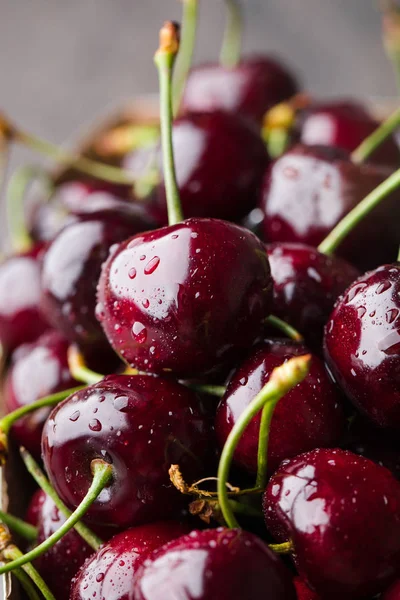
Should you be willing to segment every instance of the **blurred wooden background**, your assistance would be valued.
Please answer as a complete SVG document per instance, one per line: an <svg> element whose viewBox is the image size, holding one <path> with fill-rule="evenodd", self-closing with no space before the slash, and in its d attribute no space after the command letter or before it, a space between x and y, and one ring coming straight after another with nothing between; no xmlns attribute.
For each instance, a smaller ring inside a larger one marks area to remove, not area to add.
<svg viewBox="0 0 400 600"><path fill-rule="evenodd" d="M0 107L31 130L60 142L109 105L139 93L156 91L157 79L152 57L157 45L157 31L165 18L179 19L180 5L179 0L0 0ZM393 96L395 91L391 70L383 53L380 36L380 18L374 0L243 0L247 13L245 50L275 51L297 70L305 84L311 91L321 95ZM223 0L201 0L201 23L196 61L216 57L219 49L223 24Z"/></svg>

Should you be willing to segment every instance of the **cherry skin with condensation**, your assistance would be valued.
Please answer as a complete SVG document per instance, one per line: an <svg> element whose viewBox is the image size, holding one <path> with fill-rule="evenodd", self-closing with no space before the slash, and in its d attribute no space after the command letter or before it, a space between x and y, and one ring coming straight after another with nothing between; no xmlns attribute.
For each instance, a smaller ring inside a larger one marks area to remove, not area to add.
<svg viewBox="0 0 400 600"><path fill-rule="evenodd" d="M267 172L264 181L260 202L260 207L264 214L263 231L265 238L269 242L302 243L317 247L341 220L347 214L392 173L391 169L371 164L354 164L347 153L339 149L325 146L315 146L297 145L278 158ZM400 239L398 223L400 219L400 194L396 189L355 226L339 246L335 253L363 271L392 260L396 256Z"/></svg>
<svg viewBox="0 0 400 600"><path fill-rule="evenodd" d="M325 328L324 353L329 368L337 382L359 410L380 426L400 429L400 263L382 266L361 276L352 284L338 300Z"/></svg>
<svg viewBox="0 0 400 600"><path fill-rule="evenodd" d="M49 245L43 258L41 305L42 310L54 327L62 331L69 341L77 343L83 352L89 355L94 353L112 356L111 349L95 316L96 298L96 288L102 265L109 253L110 247L138 232L149 228L150 224L139 211L134 210L126 203L101 201L96 204L91 203L87 211L82 210L78 221L70 224L61 231Z"/></svg>
<svg viewBox="0 0 400 600"><path fill-rule="evenodd" d="M337 100L333 101L312 103L298 113L295 126L294 137L303 143L309 145L322 145L340 148L352 152L371 134L379 127L379 121L372 117L365 106L352 100ZM399 149L393 137L388 137L371 155L367 161L398 168L400 157Z"/></svg>
<svg viewBox="0 0 400 600"><path fill-rule="evenodd" d="M191 70L188 77L181 107L181 112L211 112L222 110L245 116L261 124L266 111L276 104L293 96L298 90L298 85L294 77L286 67L273 57L259 55L243 58L237 66L229 68L213 63L198 66Z"/></svg>
<svg viewBox="0 0 400 600"><path fill-rule="evenodd" d="M211 466L214 442L207 419L194 392L172 380L145 375L109 375L97 384L79 391L58 405L51 413L43 429L42 446L43 461L50 479L61 499L72 509L80 503L87 492L92 481L91 462L95 459L102 458L113 466L112 482L104 489L84 517L90 522L114 526L121 528L173 517L187 501L186 497L175 489L169 478L168 471L172 464L179 464L186 482L197 481Z"/></svg>
<svg viewBox="0 0 400 600"><path fill-rule="evenodd" d="M195 531L163 546L148 556L139 567L136 573L132 597L137 600L214 600L257 600L267 594L268 600L295 600L296 596L291 575L276 554L272 552L264 542L256 536L243 530L218 528L210 530Z"/></svg>
<svg viewBox="0 0 400 600"><path fill-rule="evenodd" d="M49 327L47 319L39 309L41 290L40 276L42 244L37 244L29 251L9 257L0 264L0 342L5 350L10 352L22 344L34 341Z"/></svg>
<svg viewBox="0 0 400 600"><path fill-rule="evenodd" d="M293 543L296 566L300 574L315 591L327 600L335 599L354 600L373 596L386 588L400 574L400 484L387 469L365 458L344 450L332 449L317 449L283 462L268 483L263 500L263 506L267 527L278 540L283 541L290 539Z"/></svg>
<svg viewBox="0 0 400 600"><path fill-rule="evenodd" d="M268 470L273 473L283 460L317 447L332 447L339 443L345 429L345 420L339 392L331 381L320 358L313 354L309 373L306 378L281 399L274 410L270 430L268 454ZM215 425L218 442L222 448L230 432L243 412L268 381L274 369L291 358L309 353L303 344L284 339L266 340L258 345L236 371L231 378L226 391L218 406ZM261 413L252 419L244 432L234 453L234 462L251 473L257 473L257 459Z"/></svg>
<svg viewBox="0 0 400 600"><path fill-rule="evenodd" d="M110 600L126 600L132 597L134 576L139 565L148 554L174 539L189 533L189 527L174 521L162 521L132 528L116 535L86 562L74 579L71 586L70 600L91 600L95 598L106 598Z"/></svg>
<svg viewBox="0 0 400 600"><path fill-rule="evenodd" d="M70 374L67 357L68 343L59 331L52 330L45 333L33 343L20 346L13 356L12 361L7 373L3 390L3 397L6 411L11 412L21 407L32 403L45 396L80 385ZM15 422L11 430L12 436L34 456L40 459L41 451L41 437L43 425L52 409L46 407L35 411Z"/></svg>
<svg viewBox="0 0 400 600"><path fill-rule="evenodd" d="M271 313L272 283L267 255L262 244L254 234L234 224L213 219L189 219L184 222L130 238L116 247L103 267L98 287L98 304L96 313L113 348L128 364L141 370L157 373L170 372L181 377L202 376L233 360L238 353L249 348L260 333L263 321Z"/></svg>
<svg viewBox="0 0 400 600"><path fill-rule="evenodd" d="M265 170L270 161L263 141L259 133L252 125L236 115L218 111L207 113L193 113L183 117L174 122L172 132L176 175L183 213L187 217L206 217L223 219L237 222L256 206ZM163 181L154 192L154 198L164 223L168 223L165 187Z"/></svg>
<svg viewBox="0 0 400 600"><path fill-rule="evenodd" d="M323 330L338 297L360 274L358 270L345 261L334 256L328 256L319 252L313 247L297 243L275 243L267 246L267 251L274 283L274 302L273 313L296 328L304 337L307 343L314 351L321 352Z"/></svg>

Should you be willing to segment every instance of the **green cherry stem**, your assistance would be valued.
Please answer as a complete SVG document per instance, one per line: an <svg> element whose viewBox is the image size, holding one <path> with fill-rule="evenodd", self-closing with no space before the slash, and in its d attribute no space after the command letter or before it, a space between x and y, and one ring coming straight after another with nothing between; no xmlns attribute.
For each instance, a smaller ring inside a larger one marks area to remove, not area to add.
<svg viewBox="0 0 400 600"><path fill-rule="evenodd" d="M238 0L225 0L227 13L224 35L220 55L220 64L226 68L233 68L239 63L240 59L242 45L243 23L243 15Z"/></svg>
<svg viewBox="0 0 400 600"><path fill-rule="evenodd" d="M400 262L400 247L398 253L397 258L397 262Z"/></svg>
<svg viewBox="0 0 400 600"><path fill-rule="evenodd" d="M32 581L30 577L21 569L16 569L13 574L19 581L27 596L29 600L41 600L41 597L34 586Z"/></svg>
<svg viewBox="0 0 400 600"><path fill-rule="evenodd" d="M309 354L293 358L280 366L274 369L268 382L252 401L236 422L229 435L222 451L218 469L218 498L221 510L227 525L232 528L240 527L230 507L226 484L228 478L230 467L234 453L243 433L256 414L268 404L275 406L280 398L305 378L308 372L311 358ZM262 464L258 466L257 480L264 480L266 471L266 456L264 456ZM268 432L262 431L260 426L260 439L267 437L266 443L262 442L266 451L268 442Z"/></svg>
<svg viewBox="0 0 400 600"><path fill-rule="evenodd" d="M59 541L63 536L71 530L77 522L81 519L109 482L112 476L112 466L101 459L92 460L91 466L93 474L93 480L87 493L80 504L59 529L43 542L27 553L13 560L0 568L0 574L4 574L24 565L29 562L33 561Z"/></svg>
<svg viewBox="0 0 400 600"><path fill-rule="evenodd" d="M287 554L292 552L293 550L293 545L291 541L290 541L279 544L269 544L269 548L273 551L278 554Z"/></svg>
<svg viewBox="0 0 400 600"><path fill-rule="evenodd" d="M46 600L56 600L55 596L52 593L43 579L35 568L29 563L23 561L23 571L33 582ZM17 561L24 560L27 555L24 555L13 543L8 546L2 551L3 558L9 561L2 569L5 569Z"/></svg>
<svg viewBox="0 0 400 600"><path fill-rule="evenodd" d="M37 528L19 518L0 510L0 521L6 525L12 531L21 537L30 542L34 542L37 538L38 531Z"/></svg>
<svg viewBox="0 0 400 600"><path fill-rule="evenodd" d="M51 407L56 405L69 396L83 388L85 386L80 386L78 387L72 388L58 392L42 398L30 404L25 405L6 415L0 419L0 457L4 459L4 455L7 453L8 447L8 435L12 426L16 421L30 413L44 407Z"/></svg>
<svg viewBox="0 0 400 600"><path fill-rule="evenodd" d="M226 388L225 386L214 385L202 384L191 383L186 386L197 392L215 396L219 398L225 394Z"/></svg>
<svg viewBox="0 0 400 600"><path fill-rule="evenodd" d="M400 125L400 108L398 108L384 121L380 124L374 132L365 139L361 143L351 154L352 161L355 163L361 163L365 161Z"/></svg>
<svg viewBox="0 0 400 600"><path fill-rule="evenodd" d="M23 461L28 471L38 485L52 500L61 513L68 519L72 513L61 500L37 463L25 448L20 448L20 453ZM74 526L75 529L85 542L96 551L102 545L103 541L96 535L82 522L77 522Z"/></svg>
<svg viewBox="0 0 400 600"><path fill-rule="evenodd" d="M26 226L24 205L27 191L29 187L34 181L39 180L45 185L46 195L49 195L53 189L53 185L49 176L41 166L25 165L15 171L9 181L7 192L7 220L12 244L14 252L23 252L29 250L32 246L32 240Z"/></svg>
<svg viewBox="0 0 400 600"><path fill-rule="evenodd" d="M300 342L304 339L302 335L293 327L284 321L273 315L271 315L265 319L265 323L272 326L280 331L285 335L294 341Z"/></svg>
<svg viewBox="0 0 400 600"><path fill-rule="evenodd" d="M192 62L195 47L198 16L198 0L180 0L183 4L182 27L181 42L174 75L174 88L173 103L174 115L178 114L187 78Z"/></svg>
<svg viewBox="0 0 400 600"><path fill-rule="evenodd" d="M166 192L169 225L177 224L183 220L183 216L177 182L173 150L172 135L172 120L173 116L172 107L172 74L175 61L179 48L179 26L175 23L167 21L164 25L160 32L160 45L155 55L154 60L158 70L160 90L160 110L161 136L164 170L164 176Z"/></svg>
<svg viewBox="0 0 400 600"><path fill-rule="evenodd" d="M84 156L71 153L64 149L50 142L23 130L10 122L4 115L0 114L0 125L7 128L8 139L12 141L17 142L56 161L69 167L72 167L80 172L99 179L113 183L128 185L133 185L136 181L128 171L100 162L90 159Z"/></svg>
<svg viewBox="0 0 400 600"><path fill-rule="evenodd" d="M69 369L72 376L75 380L82 382L88 385L92 385L97 383L103 379L105 375L92 371L86 364L83 356L80 352L77 346L71 345L68 349L67 357Z"/></svg>
<svg viewBox="0 0 400 600"><path fill-rule="evenodd" d="M317 249L322 253L329 255L333 253L345 238L362 219L392 192L400 186L400 169L398 169L384 181L373 190L353 209L341 220L321 243Z"/></svg>

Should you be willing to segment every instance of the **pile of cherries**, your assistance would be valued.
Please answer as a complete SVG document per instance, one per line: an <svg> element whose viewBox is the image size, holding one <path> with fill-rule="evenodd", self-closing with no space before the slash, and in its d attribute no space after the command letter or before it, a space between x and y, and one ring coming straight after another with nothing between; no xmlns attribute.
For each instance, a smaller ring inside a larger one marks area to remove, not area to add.
<svg viewBox="0 0 400 600"><path fill-rule="evenodd" d="M3 351L5 417L0 420L1 454L5 462L13 446L22 446L23 460L41 488L32 495L24 520L0 512L0 573L14 572L28 598L67 600L348 600L400 600L400 264L397 260L400 238L400 150L392 134L400 122L399 114L380 125L358 101L318 102L299 96L299 85L287 68L271 56L236 59L232 33L227 36L225 62L185 70L186 57L177 55L186 83L172 102L172 73L179 46L179 26L166 22L155 59L160 75L161 135L155 142L154 125L124 123L99 134L103 147L114 146L109 155L95 154L96 142L88 155L73 158L58 150L56 155L71 166L25 216L17 214L17 202L26 193L26 173L15 175L9 194L16 250L0 264L0 340ZM49 145L3 120L4 140L49 149ZM196 0L185 0L183 36L188 36L195 16ZM173 104L180 106L177 118L172 122Z"/></svg>

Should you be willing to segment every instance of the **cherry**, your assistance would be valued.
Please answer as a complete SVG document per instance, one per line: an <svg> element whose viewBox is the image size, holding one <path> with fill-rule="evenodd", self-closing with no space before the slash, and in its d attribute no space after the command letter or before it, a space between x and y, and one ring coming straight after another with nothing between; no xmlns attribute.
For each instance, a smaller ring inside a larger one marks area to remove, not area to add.
<svg viewBox="0 0 400 600"><path fill-rule="evenodd" d="M348 154L336 148L317 146L297 145L275 161L265 178L261 199L261 207L264 213L263 227L265 238L270 242L298 242L317 247L341 219L374 189L386 179L390 172L385 168L369 164L353 164ZM390 260L396 255L399 242L399 230L397 225L400 215L399 192L396 190L364 218L349 234L335 253L354 264L363 271Z"/></svg>
<svg viewBox="0 0 400 600"><path fill-rule="evenodd" d="M34 341L49 327L47 320L39 310L41 288L40 281L40 256L43 245L36 245L29 251L7 258L0 266L0 342L9 353L21 344Z"/></svg>
<svg viewBox="0 0 400 600"><path fill-rule="evenodd" d="M268 468L273 472L279 465L282 460L321 446L336 446L344 431L345 421L340 403L341 398L330 380L322 362L318 357L313 356L308 376L280 400L273 414L269 437ZM216 431L218 440L222 448L234 425L244 410L267 383L274 368L293 357L307 354L307 348L302 344L287 340L265 340L256 347L245 362L239 367L230 380L227 390L218 407L216 418ZM245 430L235 451L234 462L252 473L257 473L257 457L261 414L259 413Z"/></svg>
<svg viewBox="0 0 400 600"><path fill-rule="evenodd" d="M300 577L295 577L293 581L294 583L297 595L297 600L321 600L321 597L316 594L315 592L310 589L304 580Z"/></svg>
<svg viewBox="0 0 400 600"><path fill-rule="evenodd" d="M353 100L338 100L334 101L312 103L298 113L295 128L294 137L306 145L322 145L340 148L352 152L379 126L379 122L370 115L365 106ZM390 137L372 154L369 160L375 163L397 167L400 159L400 153L394 139Z"/></svg>
<svg viewBox="0 0 400 600"><path fill-rule="evenodd" d="M131 528L115 536L106 544L90 559L85 564L72 582L70 600L91 600L95 598L106 598L110 600L124 600L132 598L133 580L138 566L148 554L172 540L189 532L188 527L177 522L171 521L163 521Z"/></svg>
<svg viewBox="0 0 400 600"><path fill-rule="evenodd" d="M206 64L193 68L190 73L187 81L181 108L182 112L212 112L218 110L222 110L243 115L261 124L265 112L274 105L293 96L298 90L297 82L287 68L274 58L260 55L243 59L235 66L230 68L213 63Z"/></svg>
<svg viewBox="0 0 400 600"><path fill-rule="evenodd" d="M95 552L80 536L73 528L56 544L35 560L35 566L59 600L68 600L71 580L88 557ZM37 490L30 502L26 517L27 521L38 528L37 544L43 542L63 524L66 520L49 497L41 490Z"/></svg>
<svg viewBox="0 0 400 600"><path fill-rule="evenodd" d="M194 531L190 534L168 543L151 554L139 567L136 574L132 597L136 600L168 600L178 598L182 600L254 600L267 594L269 600L292 600L296 597L289 573L276 555L270 550L266 544L253 534L240 530L219 528L214 530Z"/></svg>
<svg viewBox="0 0 400 600"><path fill-rule="evenodd" d="M173 126L173 142L177 179L183 211L186 217L212 217L235 221L241 219L256 205L261 186L262 178L269 161L264 142L258 132L249 124L236 115L217 111L215 112L190 114L177 120ZM167 223L166 191L162 182L155 192L155 200L158 207L161 222ZM138 158L136 152L131 159L128 155L126 162L127 169L130 162L137 164Z"/></svg>
<svg viewBox="0 0 400 600"><path fill-rule="evenodd" d="M381 600L399 600L400 598L400 580L398 580L381 596Z"/></svg>
<svg viewBox="0 0 400 600"><path fill-rule="evenodd" d="M380 426L400 428L400 373L399 368L400 346L399 313L400 315L400 263L380 267L358 278L338 300L325 329L324 349L327 363L333 375L346 394L361 411Z"/></svg>
<svg viewBox="0 0 400 600"><path fill-rule="evenodd" d="M261 242L250 232L231 223L210 219L190 219L178 224L136 236L120 244L105 263L99 283L97 315L113 348L129 364L143 370L159 373L170 371L181 376L200 376L231 360L237 352L250 347L260 331L262 322L270 311L272 285L267 256Z"/></svg>
<svg viewBox="0 0 400 600"><path fill-rule="evenodd" d="M268 245L267 249L274 285L274 307L272 312L291 324L303 334L307 342L313 349L320 350L323 333L323 328L328 319L336 299L358 276L359 272L347 262L334 256L327 256L319 252L314 248L303 244L287 243L277 243Z"/></svg>
<svg viewBox="0 0 400 600"><path fill-rule="evenodd" d="M110 355L110 350L102 330L95 317L96 295L96 288L103 261L108 257L110 246L137 232L149 228L149 223L124 203L105 205L100 201L100 207L90 208L88 216L82 213L79 221L64 228L49 245L43 259L41 307L54 327L63 332L67 339L78 344L84 352Z"/></svg>
<svg viewBox="0 0 400 600"><path fill-rule="evenodd" d="M169 517L178 511L185 499L169 481L168 470L171 464L179 464L187 481L196 481L206 467L212 450L211 437L206 417L202 412L194 392L170 380L143 375L131 376L115 375L76 393L57 406L50 415L44 427L42 440L43 460L51 481L62 500L70 507L76 507L83 498L92 479L90 464L93 459L103 458L113 466L113 477L110 485L101 494L88 511L87 517L91 522L124 527Z"/></svg>
<svg viewBox="0 0 400 600"><path fill-rule="evenodd" d="M58 331L50 331L45 333L35 342L21 346L14 354L12 363L8 371L3 392L5 407L7 412L11 412L22 406L30 404L43 397L78 385L71 375L68 366L67 355L68 343ZM12 433L19 445L24 445L35 457L40 457L41 436L43 425L50 411L50 408L44 408L30 414L16 422L12 428Z"/></svg>
<svg viewBox="0 0 400 600"><path fill-rule="evenodd" d="M263 502L267 526L279 540L291 538L293 544L296 566L309 585L325 599L354 599L369 597L383 590L400 572L400 484L389 471L367 459L343 450L318 449L283 462L267 486Z"/></svg>

